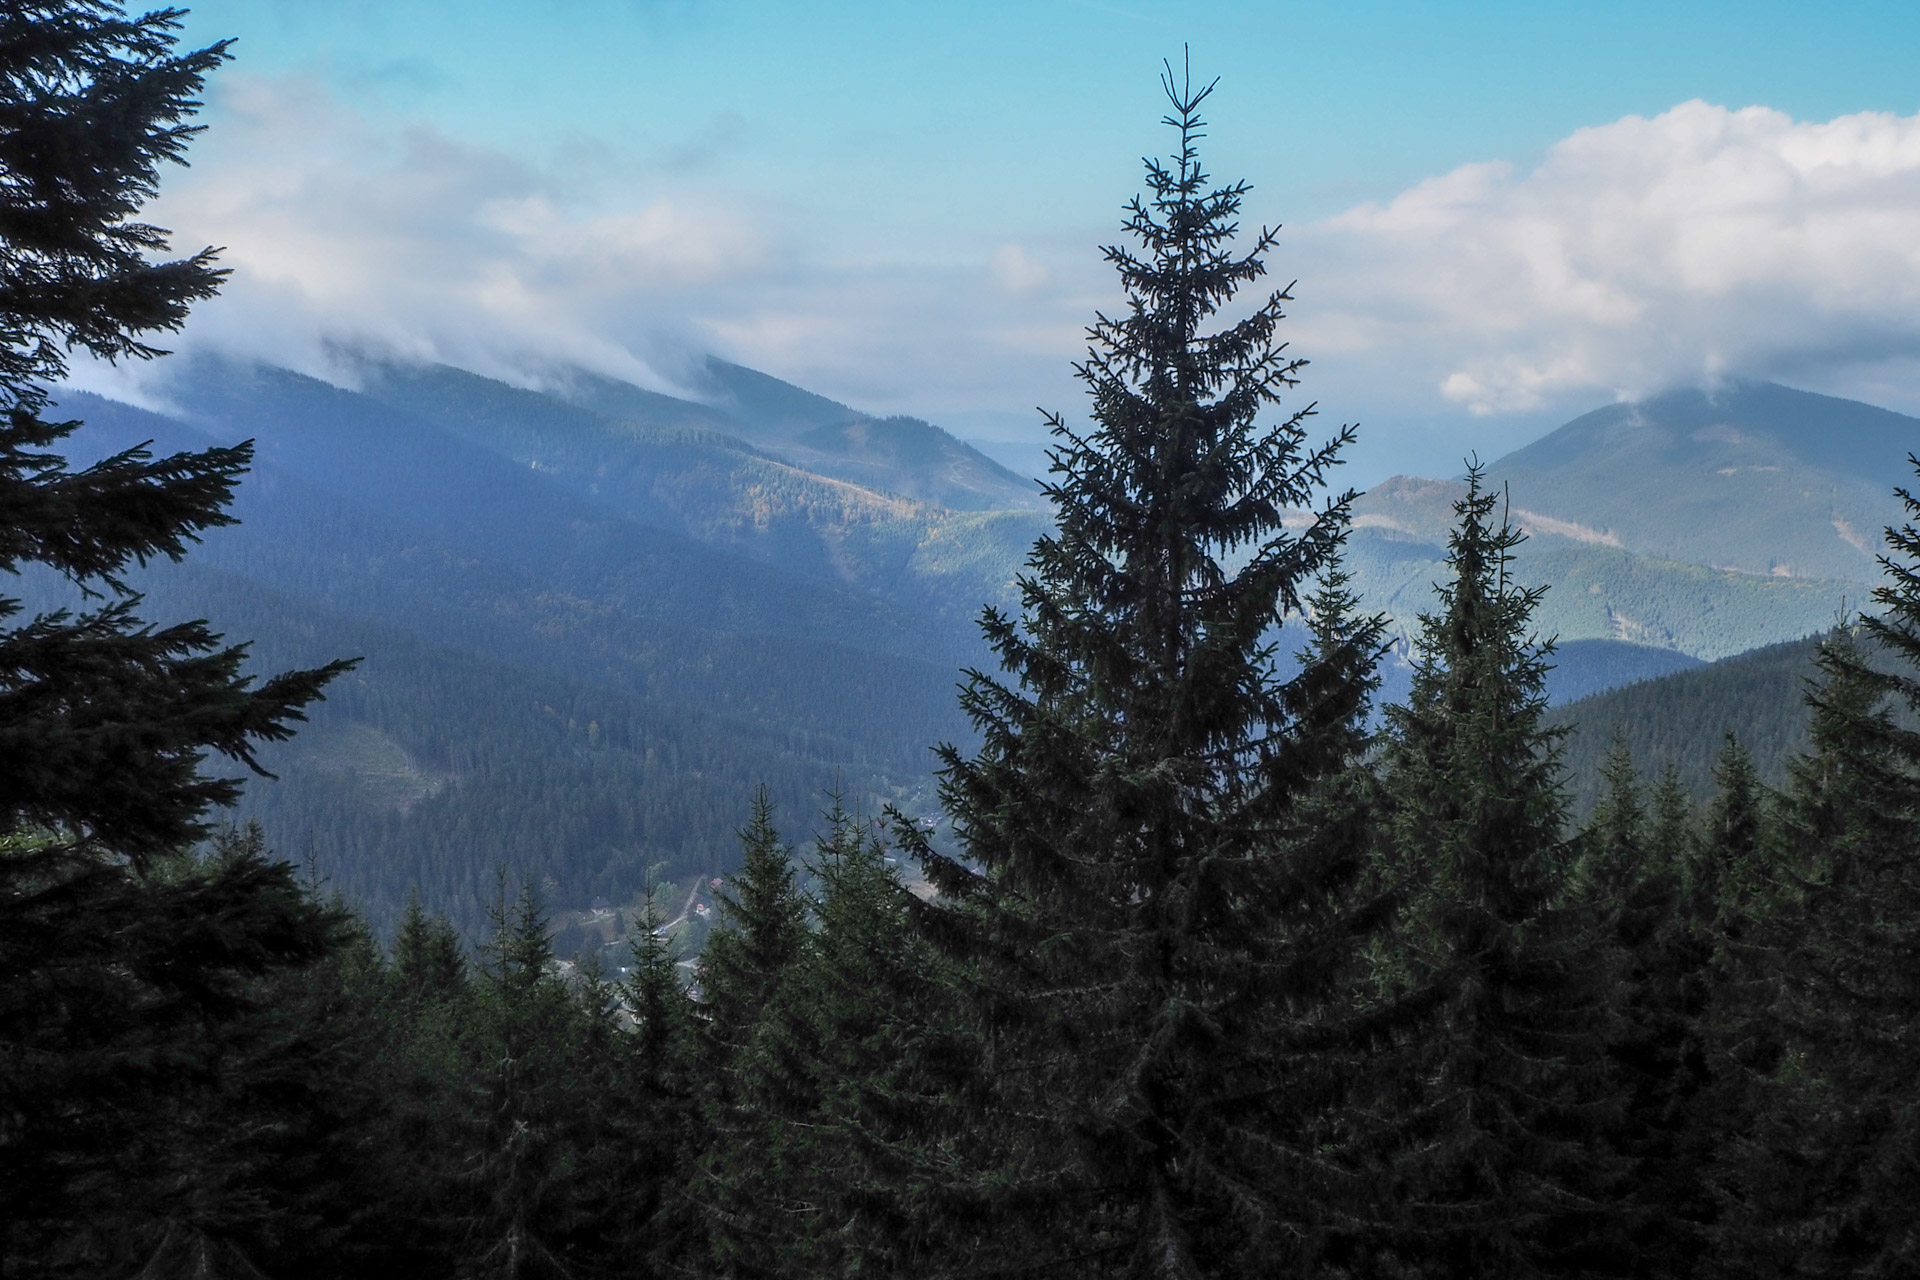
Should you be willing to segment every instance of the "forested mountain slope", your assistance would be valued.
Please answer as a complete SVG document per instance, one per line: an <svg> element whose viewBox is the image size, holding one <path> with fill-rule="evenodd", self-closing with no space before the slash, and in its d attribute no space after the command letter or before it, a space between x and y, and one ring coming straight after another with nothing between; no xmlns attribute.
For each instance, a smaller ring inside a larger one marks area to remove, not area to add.
<svg viewBox="0 0 1920 1280"><path fill-rule="evenodd" d="M266 757L279 779L254 781L237 816L260 816L277 848L314 859L322 874L383 926L416 885L431 906L476 929L497 868L537 877L559 909L601 897L630 902L649 880L723 869L738 852L732 836L757 785L766 783L791 828L805 831L828 790L844 790L852 804L920 803L934 743L969 736L953 695L959 669L984 657L974 620L983 602L1007 600L1012 578L1045 517L1031 502L1005 510L956 510L801 468L743 437L771 434L720 411L602 380L596 394L634 411L619 417L445 367L368 366L355 390L267 366L202 359L174 367L161 414L74 391L61 409L87 423L73 441L79 462L144 444L165 452L256 439L256 461L232 508L239 525L210 532L187 566L157 565L141 575L149 618L207 617L225 632L252 638L257 669L362 656L296 742ZM940 447L896 450L898 469L935 478L961 447L931 427L882 422L765 379L766 393L825 408L794 428L874 441L892 430ZM60 584L37 578L25 590L39 608L72 601Z"/></svg>
<svg viewBox="0 0 1920 1280"><path fill-rule="evenodd" d="M1766 383L1740 383L1717 391L1685 390L1593 411L1492 464L1490 476L1511 485L1514 507L1583 526L1583 535L1655 557L1764 574L1874 581L1880 529L1900 514L1890 490L1906 476L1905 456L1920 446L1920 420L1869 405Z"/></svg>
<svg viewBox="0 0 1920 1280"><path fill-rule="evenodd" d="M1871 591L1865 583L1843 580L1755 575L1648 556L1616 547L1585 542L1535 527L1517 550L1512 572L1521 583L1548 588L1533 619L1542 636L1568 641L1615 641L1711 661L1831 626L1847 607L1857 606ZM1447 581L1445 531L1382 526L1375 514L1411 486L1444 491L1456 489L1450 482L1400 480L1361 500L1359 526L1349 540L1348 565L1368 607L1388 613L1403 635L1420 611L1431 608L1435 584Z"/></svg>
<svg viewBox="0 0 1920 1280"><path fill-rule="evenodd" d="M587 371L569 370L556 379L553 395L614 420L641 426L703 426L737 437L818 474L843 479L884 492L959 510L1045 509L1037 483L1011 471L946 432L919 419L900 416L877 418L740 365L710 358L698 367L695 382L710 403L684 401Z"/></svg>
<svg viewBox="0 0 1920 1280"><path fill-rule="evenodd" d="M1784 783L1789 761L1808 746L1808 717L1803 695L1814 674L1815 636L1760 648L1699 668L1606 691L1556 707L1547 717L1548 724L1565 728L1562 761L1577 813L1587 813L1603 793L1602 767L1617 735L1626 742L1641 775L1652 780L1671 763L1684 787L1702 804L1713 794L1712 770L1729 733L1734 736L1751 756L1761 780L1774 787Z"/></svg>
<svg viewBox="0 0 1920 1280"><path fill-rule="evenodd" d="M1628 641L1712 660L1824 629L1863 602L1877 579L1881 529L1901 516L1891 489L1906 477L1906 454L1920 447L1920 420L1867 405L1762 382L1713 391L1687 390L1600 409L1576 419L1487 468L1515 524L1530 534L1514 566L1522 582L1552 587L1534 619L1545 636ZM1452 504L1464 489L1458 481L1395 477L1375 487L1356 504L1351 556L1355 577L1370 605L1391 613L1404 630L1440 576Z"/></svg>
<svg viewBox="0 0 1920 1280"><path fill-rule="evenodd" d="M204 614L284 665L364 653L367 659L296 747L277 756L283 781L254 785L248 803L287 848L309 850L381 920L413 883L469 924L495 863L539 872L563 907L578 895L630 898L653 868L678 877L731 856L727 837L756 781L767 780L797 828L835 780L854 797L907 796L926 778L931 744L968 733L952 697L958 670L985 658L974 620L983 602L1009 603L1012 579L1047 520L1034 488L925 422L876 418L742 367L711 360L697 375L706 404L575 371L537 392L443 366L362 365L351 390L271 367L201 359L175 367L162 415L75 393L65 409L89 422L78 442L96 455L151 440L163 451L257 438L258 458L234 508L242 524L210 534L191 570L153 576L152 617ZM1562 642L1546 687L1555 704L1828 626L1862 585L1661 560L1583 525L1518 510L1533 533L1514 569L1525 583L1550 586L1534 622ZM1445 537L1457 483L1396 479L1362 498L1347 560L1368 607L1389 612L1403 633L1446 576ZM1549 437L1557 449L1516 455L1515 494L1562 457L1591 463L1594 414ZM1383 700L1400 695L1409 672L1404 643L1385 662Z"/></svg>
<svg viewBox="0 0 1920 1280"><path fill-rule="evenodd" d="M189 567L159 566L144 577L149 617L206 616L229 633L254 637L268 668L306 653L367 659L316 717L316 732L279 756L282 781L255 783L243 812L260 814L289 853L312 850L333 879L385 919L413 884L469 924L497 864L539 875L563 905L577 895L630 898L657 865L673 873L721 865L731 854L731 832L758 781L773 786L794 826L804 828L821 794L837 784L854 797L901 798L927 770L931 743L965 734L952 689L975 633L832 576L806 575L609 513L565 485L393 406L280 371L255 369L193 385L175 403L195 424L83 395L68 395L62 410L87 419L75 456L94 457L152 440L157 450L192 449L256 434L260 458L234 504L240 525L210 533ZM58 588L36 581L34 604L59 603ZM966 558L936 543L931 557Z"/></svg>
<svg viewBox="0 0 1920 1280"><path fill-rule="evenodd" d="M245 577L188 562L148 576L148 611L153 617L209 617L251 641L251 668L266 672L318 656L365 655L358 668L335 682L298 737L261 755L278 780L254 779L235 818L259 817L284 856L311 863L331 891L342 892L384 934L412 889L477 938L500 870L535 877L551 901L564 908L602 896L625 903L647 882L730 865L738 850L733 834L756 789L763 783L797 830L806 828L825 791L836 784L913 805L922 766L909 758L892 770L872 762L864 744L799 728L800 718L731 713L644 697L567 671L507 662L456 644L434 643L403 626L320 608ZM868 705L864 714L882 724L898 709Z"/></svg>
<svg viewBox="0 0 1920 1280"><path fill-rule="evenodd" d="M868 455L902 432L918 446L893 450L884 466L864 454L843 468L856 479L839 478L808 459L798 466L764 447L704 426L696 405L680 413L660 395L601 378L579 378L565 385L605 408L604 412L450 368L388 365L366 369L363 393L549 478L612 515L672 531L811 577L822 577L887 598L914 617L934 619L971 654L971 620L983 601L1009 602L1012 578L1046 519L1035 490L986 475L981 489L959 483L974 474L958 442L932 427L860 418L829 428L809 428L809 439L832 432L876 442ZM632 408L646 408L649 418L631 417ZM966 555L954 555L955 541L967 544Z"/></svg>

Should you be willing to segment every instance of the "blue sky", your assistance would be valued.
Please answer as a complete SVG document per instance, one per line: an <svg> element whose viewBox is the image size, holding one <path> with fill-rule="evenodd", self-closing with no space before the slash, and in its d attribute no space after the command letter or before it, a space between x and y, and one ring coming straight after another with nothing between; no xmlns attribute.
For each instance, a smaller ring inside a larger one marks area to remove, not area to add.
<svg viewBox="0 0 1920 1280"><path fill-rule="evenodd" d="M555 365L577 361L670 388L690 357L713 350L869 409L918 413L974 436L1032 432L1035 406L1079 408L1068 367L1093 308L1115 302L1097 251L1138 182L1140 155L1164 147L1157 65L1190 43L1195 74L1221 78L1206 155L1215 174L1253 182L1247 220L1286 224L1274 274L1299 280L1294 337L1328 416L1364 424L1353 479L1453 470L1466 448L1492 455L1579 410L1677 382L1766 375L1920 411L1920 6L1315 4L788 4L719 0L202 0L188 18L189 40L236 36L235 62L216 77L191 173L171 179L160 212L183 238L228 245L235 286L197 320L189 339L316 366L333 343L384 348L536 381Z"/></svg>

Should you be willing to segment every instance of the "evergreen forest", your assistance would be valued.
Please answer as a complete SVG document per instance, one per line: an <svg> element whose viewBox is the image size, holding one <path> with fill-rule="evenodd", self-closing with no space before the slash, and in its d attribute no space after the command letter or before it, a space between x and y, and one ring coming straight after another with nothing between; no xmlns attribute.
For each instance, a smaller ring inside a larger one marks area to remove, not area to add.
<svg viewBox="0 0 1920 1280"><path fill-rule="evenodd" d="M1527 534L1481 467L1448 494L1442 583L1400 636L1361 602L1347 558L1358 496L1334 482L1355 428L1321 429L1284 331L1292 292L1263 286L1277 233L1239 226L1248 186L1204 171L1206 84L1166 68L1170 154L1153 162L1107 257L1127 305L1095 318L1081 365L1091 425L1053 417L1052 523L1033 542L1013 596L985 609L937 776L944 823L817 780L815 741L850 731L860 712L815 686L739 693L792 731L738 754L629 689L626 702L421 649L404 658L420 689L357 681L400 634L364 625L351 653L255 652L175 613L237 591L216 572L148 597L137 574L235 521L253 444L156 449L138 436L91 465L69 463L81 398L55 398L74 355L144 362L224 280L214 249L182 255L138 215L193 138L198 96L229 48L180 49L177 11L129 15L116 0L24 0L0 11L0 568L66 584L70 605L0 597L0 1276L34 1278L1066 1276L1070 1277L1904 1277L1920 1265L1920 562L1920 501L1899 486L1871 610L1805 646L1758 654L1716 694L1707 667L1549 712L1542 588L1517 572ZM574 885L475 861L418 796L420 856L460 897L370 920L358 882L334 880L232 813L245 781L286 760L324 701L425 696L431 680L519 691L502 733L412 745L425 756L546 749L563 784L502 790L485 816L503 847L576 822L565 781L612 769L631 824L694 829L736 869L704 883L651 874L638 912L606 920L608 948L556 939L551 896L606 890L616 872L584 865ZM943 442L909 419L794 434L851 471ZM1763 699L1740 723L1795 726L1763 741L1702 734L1677 688L1716 702ZM667 745L712 787L663 810L648 769ZM862 610L851 631L892 625L886 605L848 595L781 607ZM553 745L641 737L654 745L617 758ZM714 909L696 953L682 924L703 888ZM661 645L701 698L699 653ZM270 623L275 601L231 599L229 615ZM1005 479L953 452L970 485ZM480 396L465 429L497 431Z"/></svg>

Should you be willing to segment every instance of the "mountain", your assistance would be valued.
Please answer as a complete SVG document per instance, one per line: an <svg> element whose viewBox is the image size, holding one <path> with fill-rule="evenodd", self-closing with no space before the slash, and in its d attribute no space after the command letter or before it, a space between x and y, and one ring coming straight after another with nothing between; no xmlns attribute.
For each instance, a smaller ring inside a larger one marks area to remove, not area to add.
<svg viewBox="0 0 1920 1280"><path fill-rule="evenodd" d="M1863 603L1870 588L1859 582L1752 575L1656 558L1613 547L1592 545L1535 528L1517 550L1513 574L1518 583L1547 588L1533 615L1540 636L1561 641L1610 641L1712 661L1769 643L1800 637L1833 625L1846 605ZM1432 609L1435 585L1448 579L1443 528L1424 536L1362 523L1348 540L1348 567L1367 607L1389 614L1401 634L1411 634L1417 614ZM1433 489L1465 490L1445 482L1418 482Z"/></svg>
<svg viewBox="0 0 1920 1280"><path fill-rule="evenodd" d="M970 491L962 508L907 498L782 460L755 444L692 423L664 427L617 417L443 366L379 366L363 371L361 393L539 474L613 517L683 534L704 544L751 556L786 572L832 581L886 601L899 615L920 619L925 640L910 651L972 661L982 652L972 625L983 603L1011 604L1011 584L1033 541L1047 526L1046 512L1035 505L981 510L982 492ZM896 458L895 467L935 476L952 456L944 446L926 456ZM603 378L594 400L611 405L622 398Z"/></svg>
<svg viewBox="0 0 1920 1280"><path fill-rule="evenodd" d="M1805 743L1804 680L1812 673L1812 638L1871 602L1882 528L1905 517L1893 490L1911 478L1906 454L1920 448L1920 420L1862 404L1764 383L1748 383L1714 391L1679 391L1586 414L1489 466L1486 482L1505 489L1510 517L1527 535L1512 566L1517 582L1547 588L1533 615L1539 636L1559 640L1547 681L1552 721L1568 729L1564 757L1578 812L1588 810L1600 794L1600 768L1616 733L1623 734L1646 777L1671 762L1697 797L1710 794L1712 765L1728 732L1738 735L1770 783L1783 781L1787 762ZM1462 481L1393 477L1359 498L1347 562L1368 607L1388 613L1404 638L1446 577L1445 547ZM1392 698L1408 679L1405 638L1383 672L1383 698Z"/></svg>
<svg viewBox="0 0 1920 1280"><path fill-rule="evenodd" d="M584 904L599 896L629 902L648 884L730 865L737 854L736 830L757 787L767 786L789 827L804 831L825 789L840 785L867 802L924 806L924 764L910 759L894 772L859 764L849 742L739 708L702 708L634 693L555 663L548 669L500 659L441 632L438 644L411 627L322 607L249 577L196 564L197 557L147 575L144 614L151 618L207 617L250 642L250 669L262 673L363 654L361 666L335 682L296 738L260 753L273 778L251 780L236 818L257 818L282 854L306 864L385 933L412 891L479 937L498 872L533 876L556 908ZM883 724L901 711L869 704L866 718ZM232 765L215 761L214 772L237 773Z"/></svg>
<svg viewBox="0 0 1920 1280"><path fill-rule="evenodd" d="M1906 455L1920 447L1920 421L1885 409L1767 383L1743 383L1714 392L1687 390L1593 411L1491 465L1489 479L1510 485L1515 506L1567 524L1569 535L1667 560L1721 567L1744 573L1871 582L1878 578L1879 530L1901 516L1890 490L1907 479Z"/></svg>
<svg viewBox="0 0 1920 1280"><path fill-rule="evenodd" d="M1577 814L1589 812L1603 792L1601 769L1617 735L1626 742L1643 780L1652 781L1671 763L1684 787L1702 804L1713 794L1712 769L1730 733L1747 749L1763 782L1776 787L1784 784L1789 761L1807 747L1808 715L1803 699L1808 680L1815 675L1816 636L1761 648L1699 668L1606 691L1555 708L1547 714L1547 723L1566 729L1562 759Z"/></svg>
<svg viewBox="0 0 1920 1280"><path fill-rule="evenodd" d="M823 426L831 426L866 416L856 410L765 374L710 356L696 375L696 389L755 431L771 439L791 439Z"/></svg>
<svg viewBox="0 0 1920 1280"><path fill-rule="evenodd" d="M253 643L260 670L354 654L366 659L315 715L312 732L269 758L280 779L253 784L243 813L262 817L283 852L308 855L383 921L413 887L472 927L496 866L537 876L562 907L583 895L631 899L650 878L723 869L754 786L769 784L789 823L803 830L830 788L861 805L924 803L931 744L968 735L953 695L959 666L985 658L971 619L985 598L1004 598L1016 559L1005 548L1034 524L1034 513L937 512L769 461L732 437L629 441L603 419L561 402L442 370L434 387L408 383L414 407L263 366L184 365L160 414L74 392L62 409L88 423L75 439L75 462L149 442L166 452L255 437L258 458L233 507L239 526L211 531L186 565L156 565L140 577L150 619L202 616ZM638 462L595 495L587 477L513 455L526 438L646 462L665 497L634 481ZM835 501L847 552L828 564L807 541L809 511ZM803 550L732 532L747 501ZM38 608L73 603L58 583L30 582L21 591ZM686 497L702 475L715 486L698 502Z"/></svg>
<svg viewBox="0 0 1920 1280"><path fill-rule="evenodd" d="M1614 639L1712 660L1825 629L1864 603L1877 579L1881 529L1904 517L1893 489L1908 479L1907 452L1920 448L1920 420L1870 406L1763 382L1712 391L1680 391L1583 415L1487 468L1487 483L1504 488L1514 522L1529 534L1514 567L1520 582L1550 587L1535 616L1542 633L1568 640ZM1465 490L1459 481L1393 477L1357 502L1351 553L1356 580L1369 605L1389 613L1405 628L1444 575L1444 551L1452 504Z"/></svg>
<svg viewBox="0 0 1920 1280"><path fill-rule="evenodd" d="M268 365L175 361L155 412L72 392L63 407L86 422L76 446L97 456L150 441L161 451L256 439L256 463L234 506L239 526L211 531L187 564L152 566L140 579L154 621L198 615L251 642L257 670L363 655L298 740L267 755L280 780L255 782L243 810L385 922L412 888L474 928L497 867L537 877L560 910L598 896L628 902L652 879L682 880L725 868L752 789L765 782L797 834L832 788L860 806L931 804L929 745L970 734L953 695L962 667L991 665L975 624L982 604L1014 605L1014 578L1049 517L1037 487L927 422L870 415L745 368L712 360L696 371L689 399L570 369L529 390L444 366L365 363L340 387ZM1906 430L1898 416L1761 386L1731 400L1681 396L1589 414L1501 463L1518 519L1532 534L1515 567L1521 581L1549 585L1537 616L1542 634L1559 636L1548 693L1592 733L1664 719L1646 691L1697 678L1760 706L1794 699L1738 664L1686 667L1831 625L1842 601L1865 598L1861 577L1806 577L1810 556L1778 551L1818 534L1804 508L1777 502L1784 529L1754 522L1748 538L1779 562L1762 574L1686 559L1698 546L1668 537L1683 521L1657 509L1631 531L1587 490L1684 496L1704 463L1764 456L1870 490L1867 460ZM1370 606L1392 613L1404 638L1383 669L1383 701L1402 695L1410 672L1404 636L1440 581L1458 481L1395 478L1359 500L1348 563ZM1821 464L1818 423L1779 405L1837 413L1853 452ZM41 608L73 602L61 583L31 579L19 591ZM1691 733L1715 718L1673 694Z"/></svg>
<svg viewBox="0 0 1920 1280"><path fill-rule="evenodd" d="M710 402L684 401L586 371L567 370L555 381L555 396L614 421L641 427L700 427L731 436L818 475L843 480L883 493L954 510L1046 510L1038 485L935 426L912 417L877 418L744 367L711 358L702 365L696 381Z"/></svg>
<svg viewBox="0 0 1920 1280"><path fill-rule="evenodd" d="M1546 679L1549 705L1558 705L1586 698L1601 692L1704 667L1707 663L1677 651L1620 641L1590 640L1570 640L1556 644Z"/></svg>
<svg viewBox="0 0 1920 1280"><path fill-rule="evenodd" d="M1700 660L1675 651L1619 641L1603 640L1576 640L1558 643L1547 661L1546 692L1549 706L1555 707L1589 697L1600 692L1707 666ZM1374 699L1375 725L1383 722L1385 706L1395 703L1404 704L1412 692L1413 657L1409 640L1398 637L1384 657L1377 671L1381 683Z"/></svg>

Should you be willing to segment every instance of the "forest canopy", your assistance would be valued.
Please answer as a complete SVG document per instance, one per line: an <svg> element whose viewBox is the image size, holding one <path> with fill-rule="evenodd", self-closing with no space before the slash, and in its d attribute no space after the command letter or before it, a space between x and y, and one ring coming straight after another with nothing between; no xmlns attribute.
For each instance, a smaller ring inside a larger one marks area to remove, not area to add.
<svg viewBox="0 0 1920 1280"><path fill-rule="evenodd" d="M38 614L0 598L0 1268L19 1277L502 1277L891 1275L1581 1277L1908 1275L1920 1269L1910 1218L1920 1184L1920 537L1913 522L1890 531L1876 610L1818 646L1806 741L1772 790L1740 742L1716 743L1704 808L1671 768L1648 784L1621 738L1587 817L1576 820L1544 687L1553 647L1534 633L1541 592L1515 579L1520 534L1477 468L1453 507L1444 582L1418 623L1408 696L1377 707L1385 621L1362 610L1343 566L1353 494L1331 485L1352 426L1319 436L1306 363L1283 341L1291 290L1260 290L1281 234L1240 227L1251 186L1213 180L1200 160L1213 85L1165 68L1172 154L1152 161L1107 257L1127 304L1093 323L1079 374L1092 408L1084 431L1051 415L1055 527L1033 544L1014 605L980 618L999 669L966 671L960 702L979 738L938 753L950 844L913 817L826 796L813 840L790 848L767 790L736 815L737 870L604 922L622 947L557 946L541 884L493 875L478 948L415 894L388 939L278 855L261 828L214 825L240 784L208 773L289 735L347 661L250 680L243 650L197 622L150 626L127 573L220 525L250 456L245 446L157 456L139 447L75 470L60 451L78 424L48 418L70 352L143 361L222 280L212 250L173 259L166 232L135 220L194 133L198 95L228 46L178 52L179 12L131 16L109 0L45 0L0 13L0 567L56 570L88 593L85 609ZM715 919L697 957L682 946L705 893Z"/></svg>

